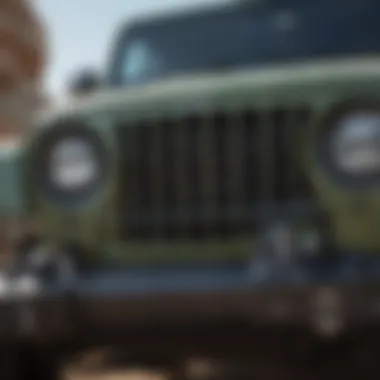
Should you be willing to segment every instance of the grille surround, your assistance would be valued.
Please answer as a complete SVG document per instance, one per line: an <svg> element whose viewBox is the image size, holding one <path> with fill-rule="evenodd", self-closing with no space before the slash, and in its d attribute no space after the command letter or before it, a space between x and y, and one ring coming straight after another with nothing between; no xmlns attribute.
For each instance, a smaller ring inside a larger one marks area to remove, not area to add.
<svg viewBox="0 0 380 380"><path fill-rule="evenodd" d="M277 107L264 111L258 111L246 108L234 113L217 110L204 115L194 113L181 117L167 117L122 124L117 127L117 137L119 154L118 175L118 233L121 241L179 240L184 239L199 240L212 238L229 239L253 233L259 226L261 220L271 214L292 209L312 200L311 188L298 160L300 128L306 128L312 117L310 107L302 105L290 108Z"/></svg>

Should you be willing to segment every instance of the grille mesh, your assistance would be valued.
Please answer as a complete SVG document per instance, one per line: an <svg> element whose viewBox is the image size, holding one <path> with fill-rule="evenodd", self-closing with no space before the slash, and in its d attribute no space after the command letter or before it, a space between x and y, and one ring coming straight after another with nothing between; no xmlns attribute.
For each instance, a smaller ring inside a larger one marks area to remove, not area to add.
<svg viewBox="0 0 380 380"><path fill-rule="evenodd" d="M119 233L122 239L178 239L183 238L198 239L214 237L228 238L249 233L256 228L257 219L267 207L278 207L293 202L310 200L311 196L309 187L301 170L295 152L300 148L297 140L301 128L306 128L311 116L310 110L304 106L289 110L277 109L260 113L248 109L235 114L215 112L206 116L191 115L178 119L167 118L119 126L117 134L120 152L118 196Z"/></svg>

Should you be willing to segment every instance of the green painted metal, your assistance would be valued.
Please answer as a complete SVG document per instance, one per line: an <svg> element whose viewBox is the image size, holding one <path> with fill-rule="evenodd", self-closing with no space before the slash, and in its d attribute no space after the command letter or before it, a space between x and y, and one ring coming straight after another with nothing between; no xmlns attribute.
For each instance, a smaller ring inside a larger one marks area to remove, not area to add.
<svg viewBox="0 0 380 380"><path fill-rule="evenodd" d="M378 78L380 74L379 60L376 56L358 59L326 60L322 62L313 62L273 66L265 69L245 70L225 73L189 75L185 77L168 79L130 89L108 90L65 105L59 109L42 114L37 122L39 127L48 128L58 118L73 116L84 117L95 121L101 117L104 128L108 128L109 123L120 118L138 121L143 116L154 120L158 115L179 116L194 112L200 115L209 113L213 109L223 108L231 111L247 106L270 107L274 104L288 105L312 100L316 106L328 97L332 102L338 101L340 97L376 94L378 90Z"/></svg>
<svg viewBox="0 0 380 380"><path fill-rule="evenodd" d="M0 190L0 218L4 218L13 217L24 212L24 198L21 173L20 169L22 161L22 149L18 143L2 142L0 144L0 181L1 185Z"/></svg>

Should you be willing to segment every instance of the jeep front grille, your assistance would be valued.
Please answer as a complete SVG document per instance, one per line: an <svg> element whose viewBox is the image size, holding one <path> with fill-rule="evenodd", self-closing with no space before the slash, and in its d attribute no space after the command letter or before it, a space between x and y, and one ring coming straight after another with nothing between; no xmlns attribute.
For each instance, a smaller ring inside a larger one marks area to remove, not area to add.
<svg viewBox="0 0 380 380"><path fill-rule="evenodd" d="M118 183L118 220L119 232L123 240L170 239L197 239L217 237L228 238L253 232L259 219L266 210L271 210L296 202L308 201L312 197L298 158L300 129L306 127L310 119L309 108L300 107L292 110L276 109L269 112L259 113L248 110L235 114L216 112L207 116L190 115L183 118L167 118L148 120L133 124L119 126L117 132L120 157Z"/></svg>

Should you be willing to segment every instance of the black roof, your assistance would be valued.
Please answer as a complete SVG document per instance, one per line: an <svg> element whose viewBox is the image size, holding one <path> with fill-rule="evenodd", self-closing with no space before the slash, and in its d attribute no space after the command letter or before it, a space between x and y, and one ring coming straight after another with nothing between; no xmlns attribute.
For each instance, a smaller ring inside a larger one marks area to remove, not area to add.
<svg viewBox="0 0 380 380"><path fill-rule="evenodd" d="M136 28L142 28L157 25L162 25L168 23L179 23L190 20L194 18L201 18L223 14L240 9L252 6L261 0L232 0L229 2L222 2L218 4L206 5L202 5L196 8L178 11L172 11L135 18L136 19L122 22L119 32Z"/></svg>

